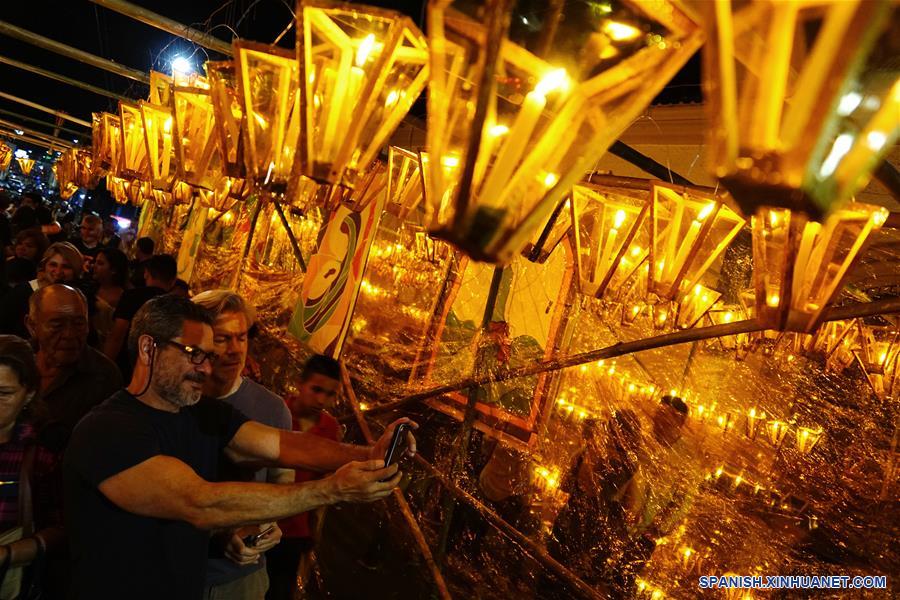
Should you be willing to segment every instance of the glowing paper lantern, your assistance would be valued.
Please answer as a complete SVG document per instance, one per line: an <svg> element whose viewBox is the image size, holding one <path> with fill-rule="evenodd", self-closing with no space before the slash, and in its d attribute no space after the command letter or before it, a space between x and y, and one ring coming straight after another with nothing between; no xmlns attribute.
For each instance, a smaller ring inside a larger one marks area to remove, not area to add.
<svg viewBox="0 0 900 600"><path fill-rule="evenodd" d="M588 184L579 184L574 187L572 197L574 201L571 206L576 254L576 265L581 293L600 298L608 293L614 294L635 275L648 256L650 242L648 230L645 226L649 205L647 191L612 188Z"/></svg>
<svg viewBox="0 0 900 600"><path fill-rule="evenodd" d="M177 170L177 158L175 150L175 138L174 119L170 108L151 104L146 102L140 102L147 148L147 155L151 178L151 184L158 189L169 190L174 183Z"/></svg>
<svg viewBox="0 0 900 600"><path fill-rule="evenodd" d="M388 149L388 165L387 198L386 210L404 222L418 208L423 197L423 186L419 158L418 154L391 145Z"/></svg>
<svg viewBox="0 0 900 600"><path fill-rule="evenodd" d="M604 15L591 9L592 3L566 1L549 4L539 21L526 25L511 16L514 3L495 0L476 2L437 0L429 3L428 22L431 62L427 135L431 160L426 166L426 200L430 209L432 230L480 261L507 262L520 252L534 232L610 145L638 115L699 46L703 38L697 25L674 3L663 0L651 3L609 1Z"/></svg>
<svg viewBox="0 0 900 600"><path fill-rule="evenodd" d="M753 274L756 299L756 318L767 328L805 332L812 331L818 324L822 312L840 289L842 280L856 257L863 248L871 233L880 229L888 214L885 208L862 204L852 203L830 214L824 224L808 220L802 213L793 213L787 209L763 208L753 219L753 249L754 263Z"/></svg>
<svg viewBox="0 0 900 600"><path fill-rule="evenodd" d="M297 7L297 49L303 98L303 122L300 157L301 173L320 182L339 183L352 187L368 168L422 91L427 81L428 50L425 38L409 17L396 12L355 4L314 0L302 0Z"/></svg>
<svg viewBox="0 0 900 600"><path fill-rule="evenodd" d="M895 36L898 11L896 2L815 0L801 2L752 0L745 2L703 2L710 30L704 60L707 105L712 122L710 145L717 175L749 216L761 205L784 207L818 218L866 184L869 175L900 133L900 73L891 36Z"/></svg>
<svg viewBox="0 0 900 600"><path fill-rule="evenodd" d="M789 423L778 420L767 421L766 428L768 437L770 442L776 447L780 446L789 430Z"/></svg>
<svg viewBox="0 0 900 600"><path fill-rule="evenodd" d="M821 428L798 427L797 432L797 450L803 454L809 453L821 439L823 432Z"/></svg>
<svg viewBox="0 0 900 600"><path fill-rule="evenodd" d="M335 187L333 191L332 202L339 202L357 212L364 210L367 206L381 194L387 193L388 175L384 164L376 162L371 168L358 182L354 189Z"/></svg>
<svg viewBox="0 0 900 600"><path fill-rule="evenodd" d="M144 125L140 106L129 102L120 101L119 106L122 138L121 151L121 160L119 164L118 175L127 179L139 179L145 181L150 181L150 168L147 153L147 145L144 133Z"/></svg>
<svg viewBox="0 0 900 600"><path fill-rule="evenodd" d="M13 151L11 147L4 143L0 142L0 172L5 171L9 166L12 160L13 156Z"/></svg>
<svg viewBox="0 0 900 600"><path fill-rule="evenodd" d="M79 148L74 148L70 150L72 156L74 171L73 181L76 187L95 188L100 178L95 179L92 164L93 163L91 150Z"/></svg>
<svg viewBox="0 0 900 600"><path fill-rule="evenodd" d="M192 185L212 191L222 177L222 154L220 145L214 131L214 112L208 85L183 86L175 85L172 91L172 101L175 129L175 149L177 154L178 178Z"/></svg>
<svg viewBox="0 0 900 600"><path fill-rule="evenodd" d="M298 92L298 64L291 52L275 47L238 40L234 45L240 94L243 99L243 109L246 120L246 144L244 156L248 179L257 187L276 199L282 198L288 190L300 129L300 96Z"/></svg>
<svg viewBox="0 0 900 600"><path fill-rule="evenodd" d="M680 294L691 291L712 264L724 251L746 222L743 218L723 203L723 197L694 188L687 188L654 181L651 185L651 200L650 291L665 299L673 299Z"/></svg>
<svg viewBox="0 0 900 600"><path fill-rule="evenodd" d="M61 199L68 200L77 191L78 186L75 182L76 173L75 160L75 149L73 148L62 152L53 167L53 170L56 177Z"/></svg>
<svg viewBox="0 0 900 600"><path fill-rule="evenodd" d="M224 173L231 177L244 179L246 173L243 152L244 145L243 134L245 127L243 116L244 114L235 73L234 63L230 61L208 61L205 66L210 87L210 94L214 115L214 131L221 149Z"/></svg>
<svg viewBox="0 0 900 600"><path fill-rule="evenodd" d="M27 157L18 157L17 162L23 174L27 176L29 175L32 169L35 162L34 160L29 158Z"/></svg>
<svg viewBox="0 0 900 600"><path fill-rule="evenodd" d="M150 71L150 90L148 100L150 103L161 106L165 105L169 105L171 91L173 83L172 77L156 71Z"/></svg>
<svg viewBox="0 0 900 600"><path fill-rule="evenodd" d="M746 425L746 435L751 439L755 439L759 432L760 428L760 424L765 422L767 413L759 411L755 408L748 409Z"/></svg>
<svg viewBox="0 0 900 600"><path fill-rule="evenodd" d="M864 372L873 391L879 399L898 397L900 393L900 372L898 361L900 354L900 329L896 326L875 326L861 325L857 341L858 347L853 353Z"/></svg>
<svg viewBox="0 0 900 600"><path fill-rule="evenodd" d="M97 178L103 177L108 173L117 174L120 159L122 144L121 120L116 114L104 113L93 113L92 128L92 147L93 163L92 167Z"/></svg>
<svg viewBox="0 0 900 600"><path fill-rule="evenodd" d="M696 284L691 292L685 294L678 303L678 309L676 317L675 326L682 329L693 327L712 308L722 295L721 293L698 284Z"/></svg>

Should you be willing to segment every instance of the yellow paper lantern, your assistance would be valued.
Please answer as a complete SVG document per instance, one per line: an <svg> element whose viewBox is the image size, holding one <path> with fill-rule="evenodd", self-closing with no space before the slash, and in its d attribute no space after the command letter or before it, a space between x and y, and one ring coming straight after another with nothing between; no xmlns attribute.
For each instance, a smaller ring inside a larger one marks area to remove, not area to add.
<svg viewBox="0 0 900 600"><path fill-rule="evenodd" d="M300 130L300 96L298 92L298 64L292 53L277 47L238 40L234 45L239 88L243 103L246 131L246 144L244 156L248 179L259 189L275 199L282 199L288 191Z"/></svg>
<svg viewBox="0 0 900 600"><path fill-rule="evenodd" d="M95 175L98 179L110 173L115 175L118 170L122 146L121 120L119 116L103 112L101 113L93 113L92 143L93 165Z"/></svg>
<svg viewBox="0 0 900 600"><path fill-rule="evenodd" d="M424 88L427 81L428 49L426 39L410 18L399 13L363 5L315 0L298 1L297 49L303 97L303 126L301 138L301 174L319 181L355 186Z"/></svg>
<svg viewBox="0 0 900 600"><path fill-rule="evenodd" d="M210 87L210 94L214 115L214 130L222 155L222 166L224 174L230 177L244 179L246 175L246 170L243 153L244 149L244 111L239 93L239 85L237 80L233 61L208 61L205 66Z"/></svg>
<svg viewBox="0 0 900 600"><path fill-rule="evenodd" d="M801 213L795 213L785 209L763 207L753 219L753 275L755 292L756 318L767 328L805 332L814 330L823 311L840 289L843 278L872 233L880 228L889 214L884 208L856 203L852 203L830 214L824 224L809 220Z"/></svg>
<svg viewBox="0 0 900 600"><path fill-rule="evenodd" d="M649 259L650 263L650 291L665 299L672 299L693 289L712 264L724 251L746 222L743 218L724 204L724 198L711 192L654 181L651 185L651 239Z"/></svg>
<svg viewBox="0 0 900 600"><path fill-rule="evenodd" d="M94 171L92 167L93 160L91 151L83 148L74 148L71 150L74 166L74 184L78 187L93 189L97 185L99 178L94 179Z"/></svg>
<svg viewBox="0 0 900 600"><path fill-rule="evenodd" d="M29 175L33 167L35 162L33 159L26 157L18 157L17 162L19 166L21 171L25 176Z"/></svg>
<svg viewBox="0 0 900 600"><path fill-rule="evenodd" d="M175 135L175 149L177 154L178 178L190 184L210 191L214 190L222 176L222 154L219 141L214 131L214 113L209 86L203 81L201 85L187 86L175 85L172 91L172 103L174 115Z"/></svg>
<svg viewBox="0 0 900 600"><path fill-rule="evenodd" d="M894 325L888 326L882 326L860 325L857 340L858 347L854 350L853 354L866 375L868 381L875 395L880 399L900 397L900 344L900 328Z"/></svg>
<svg viewBox="0 0 900 600"><path fill-rule="evenodd" d="M678 303L678 309L675 322L676 327L682 329L690 328L696 325L718 301L722 294L715 290L696 284L693 289L682 297Z"/></svg>
<svg viewBox="0 0 900 600"><path fill-rule="evenodd" d="M126 179L137 179L145 181L150 181L150 168L147 153L147 145L144 133L144 125L140 106L129 102L120 101L119 106L122 138L121 151L121 160L119 164L118 175Z"/></svg>
<svg viewBox="0 0 900 600"><path fill-rule="evenodd" d="M11 147L4 143L0 142L0 172L5 171L9 166L12 160L13 156L13 151Z"/></svg>
<svg viewBox="0 0 900 600"><path fill-rule="evenodd" d="M402 221L407 220L418 208L423 197L423 185L419 158L418 154L406 150L395 146L389 146L388 151L388 165L387 198L386 210Z"/></svg>
<svg viewBox="0 0 900 600"><path fill-rule="evenodd" d="M812 450L820 440L824 431L820 428L798 427L797 432L797 450L803 454L807 454L812 451Z"/></svg>
<svg viewBox="0 0 900 600"><path fill-rule="evenodd" d="M173 85L173 78L163 73L151 70L149 75L150 81L150 90L148 100L151 103L160 106L165 106L169 105L170 101L171 90Z"/></svg>
<svg viewBox="0 0 900 600"><path fill-rule="evenodd" d="M141 101L140 106L142 115L147 149L147 156L151 176L150 180L153 187L168 191L172 186L176 177L178 166L178 162L175 149L175 126L171 108Z"/></svg>
<svg viewBox="0 0 900 600"><path fill-rule="evenodd" d="M106 189L117 203L122 204L127 204L129 200L126 191L126 180L111 174L106 176Z"/></svg>
<svg viewBox="0 0 900 600"><path fill-rule="evenodd" d="M645 225L649 207L649 195L646 190L616 188L587 184L578 184L573 188L571 209L576 253L576 265L581 293L591 296L598 297L617 294L623 286L633 278L647 258L650 246L649 231Z"/></svg>
<svg viewBox="0 0 900 600"><path fill-rule="evenodd" d="M829 0L787 1L752 0L744 2L704 2L709 30L704 59L707 106L712 123L710 148L717 175L749 216L764 204L803 212L816 219L863 187L881 158L900 134L900 73L894 49L898 11L896 2L872 0Z"/></svg>
<svg viewBox="0 0 900 600"><path fill-rule="evenodd" d="M783 421L777 420L772 420L767 422L766 427L768 437L770 442L776 447L780 446L789 430L789 424Z"/></svg>
<svg viewBox="0 0 900 600"><path fill-rule="evenodd" d="M506 263L522 250L534 232L617 137L639 114L702 43L700 28L676 3L663 0L651 3L610 1L604 14L592 9L592 3L566 2L550 3L537 22L525 24L511 16L514 3L492 0L477 2L437 0L429 3L428 22L431 62L427 137L429 153L426 199L434 233L456 244L475 259Z"/></svg>
<svg viewBox="0 0 900 600"><path fill-rule="evenodd" d="M380 195L387 193L388 175L386 167L383 163L375 162L366 174L359 179L354 189L334 187L332 194L332 206L339 202L355 211L362 211L374 200Z"/></svg>
<svg viewBox="0 0 900 600"><path fill-rule="evenodd" d="M76 164L75 149L71 148L62 152L53 167L53 171L56 177L60 196L63 200L68 200L77 191L79 186L75 183L76 173Z"/></svg>
<svg viewBox="0 0 900 600"><path fill-rule="evenodd" d="M765 422L766 418L766 412L758 411L755 407L748 410L746 425L746 435L751 439L755 439L759 432L760 428L760 424Z"/></svg>

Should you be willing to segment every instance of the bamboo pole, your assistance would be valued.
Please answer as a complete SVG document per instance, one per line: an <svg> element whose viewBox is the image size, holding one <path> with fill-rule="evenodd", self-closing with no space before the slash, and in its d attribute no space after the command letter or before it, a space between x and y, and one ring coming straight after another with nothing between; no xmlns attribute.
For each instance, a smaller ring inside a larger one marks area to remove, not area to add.
<svg viewBox="0 0 900 600"><path fill-rule="evenodd" d="M197 30L144 8L123 0L89 0L94 3L108 9L119 13L150 26L154 27L226 56L231 56L233 52L231 44L206 33Z"/></svg>
<svg viewBox="0 0 900 600"><path fill-rule="evenodd" d="M402 515L409 527L411 533L432 575L439 596L444 600L451 600L451 596L441 572L436 563L426 540L400 488L394 488L393 494ZM367 444L374 444L375 440L359 406L358 400L353 389L349 373L343 363L341 363L341 380L348 399Z"/></svg>
<svg viewBox="0 0 900 600"><path fill-rule="evenodd" d="M397 409L408 404L473 387L506 380L560 370L603 359L603 360L637 352L690 342L759 331L765 329L752 319L724 324L689 329L629 342L620 342L607 347L553 360L543 361L490 377L471 377L458 382L437 387L414 394L369 410L366 414L379 414ZM824 312L822 322L896 313L900 312L900 298L889 299L830 308Z"/></svg>
<svg viewBox="0 0 900 600"><path fill-rule="evenodd" d="M567 584L581 597L593 600L609 598L608 593L601 589L595 589L583 581L548 554L545 550L504 520L492 510L461 488L453 481L449 479L427 461L417 454L413 459L432 476L439 480L444 487L454 496L460 500L469 504L504 534L518 544L521 548Z"/></svg>
<svg viewBox="0 0 900 600"><path fill-rule="evenodd" d="M0 21L0 34L13 38L25 43L30 44L97 68L149 85L149 76L145 73L67 45L34 33L4 21Z"/></svg>
<svg viewBox="0 0 900 600"><path fill-rule="evenodd" d="M56 149L57 146L47 142L26 136L20 136L18 135L0 128L0 137L4 136L15 143L16 142L21 142L31 144L52 150Z"/></svg>
<svg viewBox="0 0 900 600"><path fill-rule="evenodd" d="M59 125L55 123L45 121L0 108L0 114L9 117L25 122L31 123L35 125L46 127L56 130L57 129L64 132L87 139L91 139L91 133L83 130L79 131Z"/></svg>
<svg viewBox="0 0 900 600"><path fill-rule="evenodd" d="M307 270L307 266L303 258L301 250L281 205L281 202L274 202L274 206L284 228L291 245L295 258L304 274Z"/></svg>
<svg viewBox="0 0 900 600"><path fill-rule="evenodd" d="M35 74L45 77L49 79L75 87L103 96L116 100L128 100L128 98L93 85L50 71L4 56L0 55L0 63L4 64Z"/></svg>
<svg viewBox="0 0 900 600"><path fill-rule="evenodd" d="M71 141L62 139L52 135L21 125L17 123L0 118L0 125L14 130L20 130L36 138L45 140L50 143L54 143L67 148L71 147L75 144Z"/></svg>
<svg viewBox="0 0 900 600"><path fill-rule="evenodd" d="M243 274L246 262L250 253L258 220L264 201L261 196L257 196L256 201L251 218L247 239L243 251L241 261L238 268L232 289L238 291L240 284Z"/></svg>
<svg viewBox="0 0 900 600"><path fill-rule="evenodd" d="M0 98L1 98L24 105L37 110L56 116L83 126L88 128L92 127L91 123L84 120L73 117L64 112L49 108L40 104L21 98L17 96L0 91Z"/></svg>

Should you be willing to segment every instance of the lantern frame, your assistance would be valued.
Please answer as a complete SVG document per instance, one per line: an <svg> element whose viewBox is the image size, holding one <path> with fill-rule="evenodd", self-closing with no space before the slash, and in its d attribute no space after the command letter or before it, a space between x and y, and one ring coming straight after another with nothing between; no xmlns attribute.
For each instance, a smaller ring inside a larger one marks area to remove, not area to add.
<svg viewBox="0 0 900 600"><path fill-rule="evenodd" d="M119 107L120 127L122 139L120 161L117 175L127 179L137 179L145 181L150 181L150 170L149 159L147 155L147 145L144 132L144 125L140 105L131 102L119 101Z"/></svg>
<svg viewBox="0 0 900 600"><path fill-rule="evenodd" d="M396 146L389 146L387 164L388 169L386 210L402 221L406 221L419 207L423 199L424 192L421 171L420 158L418 154Z"/></svg>
<svg viewBox="0 0 900 600"><path fill-rule="evenodd" d="M355 187L427 84L429 54L427 40L411 18L398 12L369 6L323 0L299 0L297 4L297 58L300 70L302 128L299 142L300 174L322 182Z"/></svg>
<svg viewBox="0 0 900 600"><path fill-rule="evenodd" d="M732 192L746 214L752 215L764 204L806 213L810 218L819 219L864 186L875 167L900 134L900 76L886 64L867 65L867 60L877 55L880 40L892 34L891 21L898 18L896 4L889 2L810 0L803 2L708 2L704 4L709 35L704 51L704 88L711 123L709 144L718 179Z"/></svg>
<svg viewBox="0 0 900 600"><path fill-rule="evenodd" d="M725 250L747 221L726 204L726 197L715 192L657 181L652 181L651 186L650 219L651 230L649 254L650 274L650 291L665 299L674 299L694 288L712 264ZM701 253L707 245L707 250Z"/></svg>
<svg viewBox="0 0 900 600"><path fill-rule="evenodd" d="M214 120L213 127L220 148L224 175L240 179L246 179L246 166L244 160L245 135L246 127L244 112L234 61L207 61L205 67L210 88L210 98L213 106Z"/></svg>
<svg viewBox="0 0 900 600"><path fill-rule="evenodd" d="M221 148L214 130L215 120L211 93L205 81L202 85L186 86L176 85L172 87L171 102L175 132L175 146L177 157L177 178L190 184L213 192L222 176L222 165Z"/></svg>
<svg viewBox="0 0 900 600"><path fill-rule="evenodd" d="M674 2L621 2L622 9L651 31L664 31L666 35L646 34L630 25L637 41L609 41L609 57L596 52L599 48L582 48L578 59L553 44L557 39L577 39L558 32L578 27L580 40L610 39L606 32L580 31L594 21L566 20L562 12L563 3L553 3L549 10L557 13L544 21L555 24L541 36L546 42L522 47L509 38L511 13L515 3L493 0L478 4L477 18L450 7L452 0L436 0L428 4L428 29L432 60L428 100L427 146L432 160L422 168L430 172L425 193L431 233L455 244L475 260L505 264L518 254L571 189L702 43L702 33L692 17ZM596 26L623 27L611 15ZM652 71L654 75L646 78L637 74ZM590 62L590 68L577 60Z"/></svg>
<svg viewBox="0 0 900 600"><path fill-rule="evenodd" d="M298 88L299 69L295 56L290 51L274 46L241 40L234 42L237 85L242 104L245 141L243 156L246 168L246 176L256 188L279 200L285 196L296 173L294 166L300 131L300 96ZM260 85L254 87L253 81L264 74L270 80L268 85L260 78ZM254 61L255 71L251 72L250 60ZM261 102L266 102L266 106L257 105Z"/></svg>
<svg viewBox="0 0 900 600"><path fill-rule="evenodd" d="M823 224L808 220L804 214L778 208L763 207L752 220L754 268L755 316L766 328L810 333L818 326L823 311L841 289L843 280L854 261L865 247L872 233L882 226L888 214L885 208L859 203L850 203L831 213Z"/></svg>
<svg viewBox="0 0 900 600"><path fill-rule="evenodd" d="M176 132L173 111L170 106L163 106L141 101L140 105L145 137L151 184L155 188L169 191L174 185L179 168L175 145Z"/></svg>
<svg viewBox="0 0 900 600"><path fill-rule="evenodd" d="M649 196L646 190L605 186L588 183L581 183L573 187L570 209L575 251L575 264L581 293L598 298L617 294L621 288L638 275L649 254L650 242L646 222L649 211ZM587 227L591 228L591 235L587 235Z"/></svg>

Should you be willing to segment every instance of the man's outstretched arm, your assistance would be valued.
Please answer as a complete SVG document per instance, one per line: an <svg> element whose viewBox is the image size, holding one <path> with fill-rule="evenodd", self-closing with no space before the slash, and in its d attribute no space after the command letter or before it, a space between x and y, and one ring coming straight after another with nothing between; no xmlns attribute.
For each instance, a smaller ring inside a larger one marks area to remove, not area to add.
<svg viewBox="0 0 900 600"><path fill-rule="evenodd" d="M383 461L375 460L348 463L327 478L300 484L236 483L211 483L198 476L187 464L173 457L157 455L106 479L98 485L100 492L123 510L143 516L185 521L198 528L207 530L274 521L323 506L340 502L371 502L387 496L400 480L397 465L382 469Z"/></svg>

